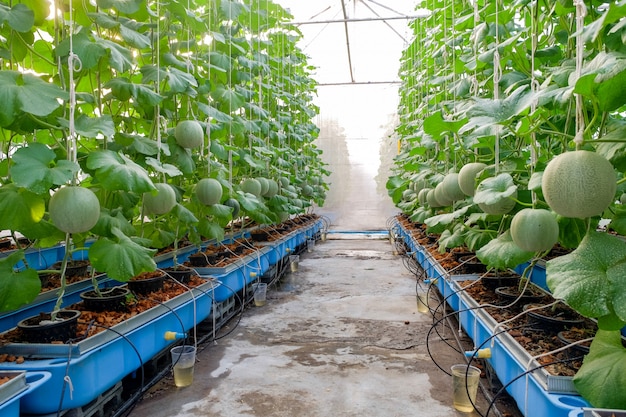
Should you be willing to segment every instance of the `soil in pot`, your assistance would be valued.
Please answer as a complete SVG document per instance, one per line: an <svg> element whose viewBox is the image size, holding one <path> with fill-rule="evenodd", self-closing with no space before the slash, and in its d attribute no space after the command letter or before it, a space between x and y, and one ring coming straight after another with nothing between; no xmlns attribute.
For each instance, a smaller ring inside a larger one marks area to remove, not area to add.
<svg viewBox="0 0 626 417"><path fill-rule="evenodd" d="M530 327L550 332L558 332L576 326L580 326L586 321L582 316L565 304L559 302L557 305L534 310L529 310L543 305L539 304L526 304L523 308L527 313L527 321Z"/></svg>
<svg viewBox="0 0 626 417"><path fill-rule="evenodd" d="M12 245L12 240L9 238L0 238L0 250L8 250L12 248L13 244Z"/></svg>
<svg viewBox="0 0 626 417"><path fill-rule="evenodd" d="M252 241L257 242L268 241L270 236L269 235L266 231L254 231L253 233L252 231L250 236Z"/></svg>
<svg viewBox="0 0 626 417"><path fill-rule="evenodd" d="M193 271L191 268L181 265L177 265L177 266L165 268L163 270L166 274L168 276L172 278L181 283L187 283L192 275Z"/></svg>
<svg viewBox="0 0 626 417"><path fill-rule="evenodd" d="M85 309L92 311L123 311L127 309L126 302L130 294L130 290L126 287L118 287L106 288L100 290L100 294L97 294L95 290L86 291L80 294Z"/></svg>
<svg viewBox="0 0 626 417"><path fill-rule="evenodd" d="M160 271L153 271L140 274L128 281L128 288L134 293L140 295L144 295L152 293L161 290L163 287L164 281L166 277L166 274Z"/></svg>
<svg viewBox="0 0 626 417"><path fill-rule="evenodd" d="M19 322L17 326L22 335L22 339L29 343L48 343L57 342L64 343L76 337L77 323L82 312L75 310L63 310L57 313L57 320L51 321L51 313L40 313L39 315L27 318Z"/></svg>
<svg viewBox="0 0 626 417"><path fill-rule="evenodd" d="M70 277L85 276L89 265L89 260L72 260L68 261L66 269L66 277ZM53 264L51 269L61 270L62 262L58 262Z"/></svg>

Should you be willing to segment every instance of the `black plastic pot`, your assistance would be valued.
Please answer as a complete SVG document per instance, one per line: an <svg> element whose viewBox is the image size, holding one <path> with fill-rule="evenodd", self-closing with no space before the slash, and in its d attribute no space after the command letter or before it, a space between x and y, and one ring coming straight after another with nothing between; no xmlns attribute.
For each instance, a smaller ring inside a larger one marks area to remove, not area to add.
<svg viewBox="0 0 626 417"><path fill-rule="evenodd" d="M161 290L163 286L166 275L165 273L161 273L160 275L156 276L136 278L131 279L128 283L128 288L134 293L140 295L144 295Z"/></svg>
<svg viewBox="0 0 626 417"><path fill-rule="evenodd" d="M459 268L469 274L482 274L488 271L485 265L473 255L468 255L459 258L459 262L463 263Z"/></svg>
<svg viewBox="0 0 626 417"><path fill-rule="evenodd" d="M588 344L582 344L570 345L576 341L584 339L588 337L582 337L578 335L580 337L574 338L572 337L572 333L569 331L561 331L557 333L557 337L561 343L565 346L571 345L565 351L566 358L574 360L577 359L582 359L585 355L589 353L590 348Z"/></svg>
<svg viewBox="0 0 626 417"><path fill-rule="evenodd" d="M520 275L513 271L499 271L491 271L482 275L481 276L480 280L483 286L490 289L494 290L500 287L507 287L518 286L520 278Z"/></svg>
<svg viewBox="0 0 626 417"><path fill-rule="evenodd" d="M499 287L495 289L495 293L503 304L504 305L508 305L515 302L515 306L517 306L521 309L525 304L536 303L540 302L545 299L545 295L538 292L538 290L533 290L533 286L529 286L520 297L520 290L518 286L510 286L508 287Z"/></svg>
<svg viewBox="0 0 626 417"><path fill-rule="evenodd" d="M76 337L77 326L77 322L82 312L75 310L62 310L57 313L57 320L51 322L51 313L41 313L38 315L21 320L16 327L21 331L23 340L29 343L43 343L60 342L64 343Z"/></svg>
<svg viewBox="0 0 626 417"><path fill-rule="evenodd" d="M536 304L530 304L524 305L523 309L527 312L527 323L533 328L543 330L549 332L558 332L576 326L580 326L585 322L584 318L565 304L560 303L555 306L551 306L536 310L528 310L541 305Z"/></svg>
<svg viewBox="0 0 626 417"><path fill-rule="evenodd" d="M168 276L172 278L181 283L187 283L192 276L193 270L187 267L181 266L172 267L164 268L163 270L166 274Z"/></svg>
<svg viewBox="0 0 626 417"><path fill-rule="evenodd" d="M71 260L73 261L68 261L66 269L66 277L71 277L82 276L86 275L89 264L89 260ZM60 261L52 265L52 269L61 270L62 262Z"/></svg>
<svg viewBox="0 0 626 417"><path fill-rule="evenodd" d="M85 309L98 312L103 311L122 311L126 309L126 298L130 295L130 291L127 287L123 287L113 287L100 290L101 295L98 295L95 290L86 291L80 294Z"/></svg>
<svg viewBox="0 0 626 417"><path fill-rule="evenodd" d="M263 231L254 231L253 233L252 231L250 236L252 241L257 242L267 241L269 239L269 235L267 232Z"/></svg>

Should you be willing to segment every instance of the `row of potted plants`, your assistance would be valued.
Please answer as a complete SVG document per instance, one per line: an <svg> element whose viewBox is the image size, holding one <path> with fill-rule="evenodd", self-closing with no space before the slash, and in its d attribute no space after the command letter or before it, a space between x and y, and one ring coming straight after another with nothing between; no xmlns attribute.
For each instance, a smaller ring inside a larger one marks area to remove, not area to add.
<svg viewBox="0 0 626 417"><path fill-rule="evenodd" d="M15 242L26 236L34 248L47 248L62 243L61 280L65 284L67 265L76 253L85 253L93 270L123 282L156 268L154 257L158 250L185 240L197 246L207 239L223 240L226 226L237 218L251 219L259 224L274 224L305 211L314 204L323 204L327 187L323 177L328 174L314 142L319 129L311 122L317 111L311 100L315 87L306 58L296 46L299 35L288 12L273 2L217 0L164 5L154 2L53 3L37 0L11 5L1 5L5 18L0 21L3 55L0 90L7 99L0 116L0 229ZM28 249L20 248L0 259L0 312L13 310L33 300L42 288L37 266L29 264ZM53 319L62 304L63 285L53 312Z"/></svg>
<svg viewBox="0 0 626 417"><path fill-rule="evenodd" d="M462 247L473 251L480 262L491 269L502 270L535 264L557 246L570 252L546 261L546 286L555 298L560 299L583 316L597 321L599 330L584 363L573 380L577 389L594 407L626 408L621 392L626 383L615 371L615 364L625 363L626 351L621 343L620 331L626 324L626 312L623 301L626 291L622 270L626 255L624 241L616 235L624 235L623 176L623 124L624 96L612 93L623 89L625 2L571 2L541 3L467 2L452 0L431 0L422 4L432 11L429 17L413 22L414 38L402 55L400 121L395 133L400 143L394 174L386 184L393 201L412 221L425 225L427 232L435 235L440 254Z"/></svg>
<svg viewBox="0 0 626 417"><path fill-rule="evenodd" d="M100 291L106 293L121 290L117 301L110 301L103 307L94 307L93 303L102 299L83 297L88 291L81 292L81 299L76 296L60 312L77 312L81 315L75 322L72 335L49 334L50 340L24 340L24 327L12 329L0 335L0 369L8 371L25 370L28 374L49 373L42 389L32 390L21 399L21 412L43 414L85 406L116 385L125 377L143 366L175 341L168 334L185 335L206 318L220 325L245 304L250 297L252 284L266 278L265 274L278 263L285 263L289 255L303 249L308 239L319 239L325 223L316 215L303 215L276 226L273 230L284 229L281 236L276 235L272 242L253 242L249 229L239 237L222 242L211 241L195 251L206 251L216 248L235 249L235 244L255 249L250 254L233 250L229 261L215 267L192 267L192 276L182 281L159 277L160 288L142 286L138 287L108 279L100 282ZM160 270L166 270L176 256L182 265L196 252L183 249L155 257ZM71 392L71 387L63 383L66 377L70 377L74 385L81 386L80 392Z"/></svg>

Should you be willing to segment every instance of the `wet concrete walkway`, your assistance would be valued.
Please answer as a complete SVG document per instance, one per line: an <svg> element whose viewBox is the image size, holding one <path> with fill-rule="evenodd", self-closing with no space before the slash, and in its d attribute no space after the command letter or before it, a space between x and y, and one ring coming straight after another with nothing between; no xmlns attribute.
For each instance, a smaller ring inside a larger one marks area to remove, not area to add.
<svg viewBox="0 0 626 417"><path fill-rule="evenodd" d="M232 332L216 342L200 347L195 370L195 381L191 387L175 388L172 378L166 378L149 391L131 413L132 417L274 416L279 417L364 416L422 416L437 417L477 415L460 413L452 408L452 379L436 367L426 351L426 335L432 323L432 315L417 312L414 277L405 267L387 240L332 239L317 244L311 253L302 254L298 272L288 274L268 291L268 303L263 307L248 307L239 321L233 320L221 332ZM465 360L437 336L429 343L436 360L446 370L452 363L460 363Z"/></svg>

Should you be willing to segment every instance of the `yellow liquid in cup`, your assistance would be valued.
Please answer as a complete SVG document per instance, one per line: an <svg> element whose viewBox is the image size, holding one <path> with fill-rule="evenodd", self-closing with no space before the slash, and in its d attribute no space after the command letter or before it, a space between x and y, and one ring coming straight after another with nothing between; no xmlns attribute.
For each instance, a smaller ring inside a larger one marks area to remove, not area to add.
<svg viewBox="0 0 626 417"><path fill-rule="evenodd" d="M174 372L174 382L177 387L185 387L191 385L193 381L194 371L194 367L192 363L192 366L181 367L179 366L174 366L173 370Z"/></svg>

